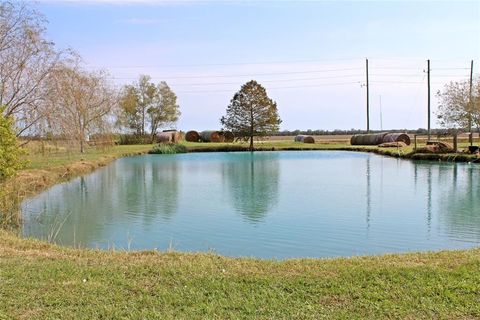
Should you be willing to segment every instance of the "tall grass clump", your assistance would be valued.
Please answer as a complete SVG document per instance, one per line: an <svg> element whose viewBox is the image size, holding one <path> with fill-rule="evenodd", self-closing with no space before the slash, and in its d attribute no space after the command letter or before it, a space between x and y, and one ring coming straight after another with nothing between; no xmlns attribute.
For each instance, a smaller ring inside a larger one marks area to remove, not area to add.
<svg viewBox="0 0 480 320"><path fill-rule="evenodd" d="M21 202L20 192L15 184L3 182L0 182L0 229L9 230L16 230L20 226L21 220L20 202Z"/></svg>
<svg viewBox="0 0 480 320"><path fill-rule="evenodd" d="M183 153L187 153L188 151L187 147L185 145L177 144L158 144L148 153L153 154L172 154Z"/></svg>

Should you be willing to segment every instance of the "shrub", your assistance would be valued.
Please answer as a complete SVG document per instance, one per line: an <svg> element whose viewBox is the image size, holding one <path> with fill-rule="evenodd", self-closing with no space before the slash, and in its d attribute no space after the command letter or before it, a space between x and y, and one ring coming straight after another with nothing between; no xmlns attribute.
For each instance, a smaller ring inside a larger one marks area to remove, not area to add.
<svg viewBox="0 0 480 320"><path fill-rule="evenodd" d="M13 127L13 117L5 117L3 114L3 108L0 108L0 181L15 174L17 170L21 169L23 165L23 161L21 161L20 157L23 152L18 145L18 142Z"/></svg>
<svg viewBox="0 0 480 320"><path fill-rule="evenodd" d="M153 154L171 154L184 153L188 152L187 147L183 145L177 144L158 144L148 153Z"/></svg>

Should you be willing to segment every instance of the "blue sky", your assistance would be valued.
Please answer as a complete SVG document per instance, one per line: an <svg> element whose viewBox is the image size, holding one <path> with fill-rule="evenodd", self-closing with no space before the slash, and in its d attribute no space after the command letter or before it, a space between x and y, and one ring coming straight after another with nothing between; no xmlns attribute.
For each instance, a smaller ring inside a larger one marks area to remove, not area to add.
<svg viewBox="0 0 480 320"><path fill-rule="evenodd" d="M434 94L446 81L467 79L470 62L474 58L476 75L480 66L480 1L460 2L395 2L371 1L367 2L229 1L207 1L99 0L81 1L39 0L34 6L48 18L48 36L61 48L71 47L81 54L88 69L100 68L108 70L117 85L131 83L141 74L150 74L155 82L166 80L177 94L182 113L178 126L182 130L217 128L231 98L244 82L254 78L264 85L272 98L277 101L283 129L344 129L365 127L365 57L370 59L371 128L380 130L380 99L381 103L383 129L426 127L426 60L431 58L433 110L437 103Z"/></svg>

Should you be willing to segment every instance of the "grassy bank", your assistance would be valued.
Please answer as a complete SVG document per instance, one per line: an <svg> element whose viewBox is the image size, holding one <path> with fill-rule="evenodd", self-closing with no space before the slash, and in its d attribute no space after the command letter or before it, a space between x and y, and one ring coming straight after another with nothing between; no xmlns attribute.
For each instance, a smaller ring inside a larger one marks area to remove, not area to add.
<svg viewBox="0 0 480 320"><path fill-rule="evenodd" d="M234 259L208 254L193 254L146 252L106 252L63 248L33 240L24 240L0 230L0 318L33 319L206 319L357 319L361 318L434 319L472 319L480 317L480 250L456 251L325 260L315 259L291 260L279 262L248 259Z"/></svg>
<svg viewBox="0 0 480 320"><path fill-rule="evenodd" d="M425 153L415 153L412 145L402 148L380 148L376 146L351 146L348 141L342 142L337 140L332 142L324 141L322 143L308 144L282 140L274 140L272 141L263 141L255 143L255 150L259 151L302 150L330 150L351 151L370 152L382 155L406 159L440 161L457 162L479 162L480 160L477 155L462 153L429 154ZM198 143L186 142L182 144L188 148L189 152L206 152L239 151L248 151L248 145L244 143ZM466 148L467 143L463 143L458 148Z"/></svg>

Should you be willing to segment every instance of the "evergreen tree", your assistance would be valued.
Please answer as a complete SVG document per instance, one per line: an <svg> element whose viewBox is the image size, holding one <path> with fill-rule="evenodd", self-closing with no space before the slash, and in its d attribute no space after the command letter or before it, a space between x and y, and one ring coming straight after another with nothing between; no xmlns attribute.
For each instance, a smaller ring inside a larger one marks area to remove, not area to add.
<svg viewBox="0 0 480 320"><path fill-rule="evenodd" d="M13 117L4 115L5 108L0 106L0 181L15 174L16 171L22 167L23 163L20 159L22 153L17 141L16 135L13 126Z"/></svg>
<svg viewBox="0 0 480 320"><path fill-rule="evenodd" d="M231 131L238 137L250 138L250 150L253 151L253 140L255 136L261 136L278 131L281 120L278 113L276 102L269 98L264 87L255 81L251 80L242 86L240 91L235 94L226 110L226 115L220 119L221 123L225 130Z"/></svg>

